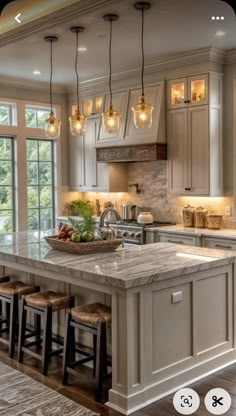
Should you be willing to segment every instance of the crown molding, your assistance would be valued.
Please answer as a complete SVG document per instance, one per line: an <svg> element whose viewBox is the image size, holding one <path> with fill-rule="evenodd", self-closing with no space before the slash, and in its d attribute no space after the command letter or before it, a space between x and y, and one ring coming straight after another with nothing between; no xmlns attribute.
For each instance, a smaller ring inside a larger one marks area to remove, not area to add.
<svg viewBox="0 0 236 416"><path fill-rule="evenodd" d="M151 64L145 65L145 78L155 73L172 69L177 68L209 62L220 64L225 64L225 52L219 49L214 48L210 47L206 47L169 55L161 56L157 62ZM140 79L140 66L137 67L127 68L119 72L113 74L112 77L113 82L120 81L132 78L133 79ZM103 75L101 76L95 76L88 80L82 79L80 82L80 86L81 90L85 90L89 88L98 86L107 85L108 79L108 75ZM74 90L69 85L67 88L67 92L70 93Z"/></svg>
<svg viewBox="0 0 236 416"><path fill-rule="evenodd" d="M26 38L31 35L39 33L48 29L51 31L52 28L61 24L65 24L66 22L76 18L83 14L89 13L95 10L100 8L102 6L112 4L114 0L89 0L89 2L86 0L81 0L76 3L36 19L28 23L23 24L11 30L0 35L0 47L1 47L17 42Z"/></svg>

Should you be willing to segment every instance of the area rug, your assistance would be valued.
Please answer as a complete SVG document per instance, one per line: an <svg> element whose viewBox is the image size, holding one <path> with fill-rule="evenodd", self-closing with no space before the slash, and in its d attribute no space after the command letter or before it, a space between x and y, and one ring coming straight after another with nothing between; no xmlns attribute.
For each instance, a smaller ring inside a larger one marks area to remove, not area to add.
<svg viewBox="0 0 236 416"><path fill-rule="evenodd" d="M94 416L98 414L68 399L62 395L14 369L0 362L0 415L9 416Z"/></svg>

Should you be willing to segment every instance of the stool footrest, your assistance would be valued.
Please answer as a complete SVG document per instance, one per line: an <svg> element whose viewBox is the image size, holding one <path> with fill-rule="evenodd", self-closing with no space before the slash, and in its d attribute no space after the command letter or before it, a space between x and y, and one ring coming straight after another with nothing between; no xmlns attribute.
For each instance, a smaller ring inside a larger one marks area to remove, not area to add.
<svg viewBox="0 0 236 416"><path fill-rule="evenodd" d="M42 357L41 355L34 352L25 347L21 347L22 351L28 353L35 358L41 360L42 362Z"/></svg>
<svg viewBox="0 0 236 416"><path fill-rule="evenodd" d="M63 348L59 348L61 349L54 350L49 353L50 356L58 355L62 353L63 353Z"/></svg>
<svg viewBox="0 0 236 416"><path fill-rule="evenodd" d="M69 366L74 368L75 366L80 365L81 365L94 359L95 359L95 355L90 355L90 356L76 361L70 364Z"/></svg>

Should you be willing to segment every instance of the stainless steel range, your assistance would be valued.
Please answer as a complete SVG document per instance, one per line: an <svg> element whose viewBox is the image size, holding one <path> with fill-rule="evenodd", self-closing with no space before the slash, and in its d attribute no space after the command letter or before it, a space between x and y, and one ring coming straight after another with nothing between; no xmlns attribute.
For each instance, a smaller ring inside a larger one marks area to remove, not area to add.
<svg viewBox="0 0 236 416"><path fill-rule="evenodd" d="M111 221L109 222L111 226L115 229L117 238L122 238L123 240L123 246L126 247L133 245L141 245L146 244L146 235L145 231L147 228L154 227L159 227L167 225L173 225L173 223L167 222L154 222L153 224L149 225L138 224L136 220L132 221L119 221L115 222Z"/></svg>

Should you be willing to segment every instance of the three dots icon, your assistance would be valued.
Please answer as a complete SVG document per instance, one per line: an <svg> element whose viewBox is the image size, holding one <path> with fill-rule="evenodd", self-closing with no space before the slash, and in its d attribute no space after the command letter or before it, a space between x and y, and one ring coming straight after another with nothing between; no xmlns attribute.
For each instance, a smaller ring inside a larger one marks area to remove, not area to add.
<svg viewBox="0 0 236 416"><path fill-rule="evenodd" d="M212 18L211 18L213 21L218 20L216 21L223 20L224 20L224 16L212 16Z"/></svg>

